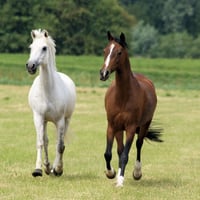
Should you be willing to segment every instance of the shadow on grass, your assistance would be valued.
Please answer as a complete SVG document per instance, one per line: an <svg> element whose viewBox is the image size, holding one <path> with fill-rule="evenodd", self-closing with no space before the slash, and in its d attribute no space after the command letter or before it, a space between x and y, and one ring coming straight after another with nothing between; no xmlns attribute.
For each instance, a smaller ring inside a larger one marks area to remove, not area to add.
<svg viewBox="0 0 200 200"><path fill-rule="evenodd" d="M177 179L167 178L157 179L152 178L150 179L144 179L137 181L129 179L127 180L128 184L132 185L133 186L140 186L138 185L145 187L157 187L157 188L161 187L165 188L172 187L178 187L184 185L183 181L175 180Z"/></svg>
<svg viewBox="0 0 200 200"><path fill-rule="evenodd" d="M78 181L87 180L91 181L99 179L98 175L97 175L90 173L81 173L83 174L79 173L75 173L77 174L64 174L62 175L62 179L64 179L68 181L74 181L74 182Z"/></svg>

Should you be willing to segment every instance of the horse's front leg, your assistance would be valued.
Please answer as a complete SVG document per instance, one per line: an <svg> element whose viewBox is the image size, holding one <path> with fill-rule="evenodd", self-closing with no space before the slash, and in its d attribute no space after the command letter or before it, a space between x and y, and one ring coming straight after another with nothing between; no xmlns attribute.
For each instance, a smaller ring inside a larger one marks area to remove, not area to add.
<svg viewBox="0 0 200 200"><path fill-rule="evenodd" d="M65 148L64 141L65 133L67 130L69 122L70 121L66 120L64 118L62 119L58 122L56 126L57 126L57 141L56 152L56 156L53 166L53 171L54 175L59 176L61 176L63 172L63 155Z"/></svg>
<svg viewBox="0 0 200 200"><path fill-rule="evenodd" d="M128 162L129 154L130 149L134 138L135 130L130 130L132 131L127 131L126 141L123 151L120 156L119 167L120 165L117 176L117 181L116 186L118 187L122 187L123 185L124 180L125 168Z"/></svg>
<svg viewBox="0 0 200 200"><path fill-rule="evenodd" d="M107 177L107 178L111 179L115 177L116 176L116 172L115 171L112 167L110 163L112 158L112 149L114 137L114 133L112 128L108 125L107 132L107 139L106 150L104 154L104 156L106 163L106 169L105 173Z"/></svg>
<svg viewBox="0 0 200 200"><path fill-rule="evenodd" d="M35 113L34 114L34 122L36 130L37 138L36 146L37 152L36 167L32 174L32 176L36 177L38 176L42 176L42 150L44 143L44 139L45 125L43 117Z"/></svg>

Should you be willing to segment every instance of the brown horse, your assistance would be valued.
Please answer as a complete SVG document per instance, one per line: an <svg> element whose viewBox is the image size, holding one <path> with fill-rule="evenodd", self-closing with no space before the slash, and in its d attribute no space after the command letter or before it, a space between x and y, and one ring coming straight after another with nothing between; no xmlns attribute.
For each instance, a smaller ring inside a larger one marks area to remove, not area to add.
<svg viewBox="0 0 200 200"><path fill-rule="evenodd" d="M119 158L119 166L116 186L123 186L125 168L128 161L128 156L134 137L135 133L138 133L138 137L136 142L137 156L133 174L134 179L138 180L142 177L141 166L141 149L143 144L143 140L145 137L154 141L161 142L160 135L160 130L149 130L149 129L157 103L157 97L153 83L143 75L132 73L129 60L125 36L122 32L119 39L113 37L109 31L107 34L109 42L107 46L104 50L104 63L102 68L100 71L100 80L105 81L109 78L110 74L115 71L115 79L109 87L105 96L105 107L107 114L107 119L108 123L107 130L107 144L104 156L106 161L106 176L109 178L114 178L116 174L110 163L112 158L112 149L114 138L116 138L117 144L117 150ZM126 140L124 146L123 139L123 131L126 131Z"/></svg>

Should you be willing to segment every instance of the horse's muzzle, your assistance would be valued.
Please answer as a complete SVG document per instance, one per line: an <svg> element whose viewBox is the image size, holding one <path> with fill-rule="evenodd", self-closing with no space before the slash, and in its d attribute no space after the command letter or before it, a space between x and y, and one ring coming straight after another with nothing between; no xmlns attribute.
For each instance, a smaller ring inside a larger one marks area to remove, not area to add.
<svg viewBox="0 0 200 200"><path fill-rule="evenodd" d="M100 79L101 81L105 81L109 78L110 72L107 70L100 70Z"/></svg>
<svg viewBox="0 0 200 200"><path fill-rule="evenodd" d="M37 69L37 65L35 64L31 64L27 63L26 66L27 71L32 75L36 73Z"/></svg>

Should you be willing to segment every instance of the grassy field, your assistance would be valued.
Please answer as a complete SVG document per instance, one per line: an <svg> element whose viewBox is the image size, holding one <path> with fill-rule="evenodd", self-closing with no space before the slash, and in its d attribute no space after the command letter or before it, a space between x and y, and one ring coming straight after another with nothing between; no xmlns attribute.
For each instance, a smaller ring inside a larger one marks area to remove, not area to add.
<svg viewBox="0 0 200 200"><path fill-rule="evenodd" d="M135 72L142 73L147 76L154 81L157 88L168 89L182 89L180 90L190 89L199 90L200 88L199 80L200 74L200 60L182 59L159 59L137 58L131 58L131 64L132 68ZM104 87L108 85L110 81L106 82L99 82L99 71L103 63L103 57L87 56L57 56L56 58L58 70L67 74L74 80L77 86L98 87ZM0 54L0 84L11 84L24 85L31 84L33 79L35 76L28 75L28 74L25 68L25 65L29 55L23 54Z"/></svg>
<svg viewBox="0 0 200 200"><path fill-rule="evenodd" d="M77 85L77 102L75 111L72 119L68 137L66 139L66 149L64 157L64 172L62 177L45 176L38 178L32 178L31 173L35 166L36 152L35 148L36 138L31 111L27 103L27 94L33 77L26 73L24 65L28 55L8 55L0 55L0 154L0 200L52 200L56 199L93 200L103 200L108 199L119 200L123 199L130 200L196 200L200 199L200 168L199 135L200 108L199 78L200 72L197 60L170 60L158 59L154 60L137 58L132 60L135 69L139 72L147 72L153 79L157 86L158 100L158 106L155 115L155 119L164 129L163 138L165 142L161 144L145 142L142 153L143 173L143 178L139 182L132 180L132 172L135 159L135 143L131 151L126 171L124 187L119 189L114 187L114 180L109 180L104 176L105 162L103 156L105 148L105 139L106 121L103 101L107 83L101 84L99 80L98 73L103 58L97 57L66 57L66 62L63 55L57 58L59 69L73 76ZM55 154L55 127L50 123L48 129L50 142L49 149L51 163ZM116 143L113 149L113 166L117 169ZM164 81L162 77L168 80ZM71 66L70 70L67 66Z"/></svg>
<svg viewBox="0 0 200 200"><path fill-rule="evenodd" d="M35 131L33 125L31 112L27 104L27 95L29 87L25 86L12 86L0 85L0 134L0 150L1 154L0 159L0 192L1 200L30 200L77 199L96 200L112 199L119 200L123 199L162 200L167 199L186 200L195 200L200 199L200 176L199 127L200 115L199 111L200 103L200 96L198 91L170 91L170 95L164 90L158 90L158 96L159 102L155 118L162 125L165 130L163 137L165 142L161 144L151 143L145 142L142 155L143 163L143 176L142 180L137 182L132 179L132 173L135 156L135 143L131 151L128 165L126 170L124 187L119 189L115 188L113 184L115 180L108 180L104 174L105 165L103 156L105 145L105 137L106 123L103 102L105 88L77 88L77 92L78 96L76 109L72 119L64 159L64 173L62 177L57 178L44 175L42 178L32 178L31 173L35 166L36 153L35 148ZM49 149L51 162L54 158L55 146L55 129L53 125L49 124L49 129L50 144ZM113 150L113 166L117 169L116 143Z"/></svg>

